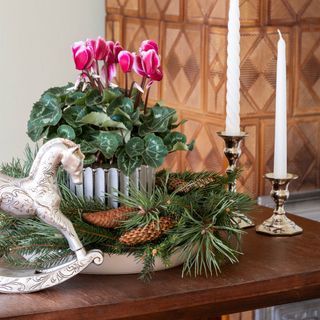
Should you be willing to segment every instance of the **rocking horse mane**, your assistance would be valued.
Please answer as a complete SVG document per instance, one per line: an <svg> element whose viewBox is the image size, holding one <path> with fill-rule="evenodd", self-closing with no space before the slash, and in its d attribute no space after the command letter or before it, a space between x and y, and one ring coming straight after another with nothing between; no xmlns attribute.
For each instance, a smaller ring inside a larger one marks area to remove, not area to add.
<svg viewBox="0 0 320 320"><path fill-rule="evenodd" d="M67 147L68 148L76 147L78 145L73 142L69 140L62 138L55 138L42 145L39 150L34 161L30 170L29 176L30 176L34 175L35 171L38 167L43 156L46 152L46 151L52 147L57 144L61 144Z"/></svg>

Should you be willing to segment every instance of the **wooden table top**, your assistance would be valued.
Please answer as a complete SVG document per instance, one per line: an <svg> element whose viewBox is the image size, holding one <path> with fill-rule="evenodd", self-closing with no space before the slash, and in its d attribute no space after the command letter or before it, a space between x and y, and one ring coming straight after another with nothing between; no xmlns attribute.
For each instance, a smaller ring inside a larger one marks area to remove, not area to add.
<svg viewBox="0 0 320 320"><path fill-rule="evenodd" d="M247 230L248 234L243 237L243 247L244 255L240 259L240 264L225 265L222 274L218 277L207 278L202 277L181 279L181 269L177 268L156 273L153 280L147 284L137 280L137 275L107 276L80 275L61 285L38 293L14 295L0 294L0 318L39 319L127 319L210 319L217 315L225 314L285 303L320 297L320 223L295 216L292 217L304 230L304 234L292 237L273 237L257 234L253 228ZM272 211L266 208L251 214L254 219L258 224L271 215Z"/></svg>

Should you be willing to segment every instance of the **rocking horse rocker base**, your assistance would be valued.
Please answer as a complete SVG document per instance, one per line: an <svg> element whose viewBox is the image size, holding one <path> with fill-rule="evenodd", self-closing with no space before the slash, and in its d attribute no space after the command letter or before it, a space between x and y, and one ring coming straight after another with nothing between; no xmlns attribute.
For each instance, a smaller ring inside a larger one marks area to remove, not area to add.
<svg viewBox="0 0 320 320"><path fill-rule="evenodd" d="M35 271L29 271L30 275L27 271L16 271L8 270L8 274L2 271L2 275L0 277L0 293L29 293L38 291L55 286L64 282L75 276L87 267L92 262L98 265L102 263L103 259L103 253L99 250L91 250L80 259L75 259L63 265L39 273L35 273Z"/></svg>
<svg viewBox="0 0 320 320"><path fill-rule="evenodd" d="M0 174L0 209L18 218L38 217L42 221L54 227L61 232L68 242L70 249L75 253L75 259L60 266L38 272L32 271L16 271L0 272L0 292L5 293L23 293L39 291L59 284L73 277L87 267L90 263L101 264L103 260L103 255L101 251L97 250L91 250L87 254L70 220L60 211L61 195L59 190L56 176L58 168L62 165L64 169L68 172L75 184L81 184L82 180L83 162L84 156L80 151L79 146L69 140L60 138L56 138L48 142L41 147L36 157L31 169L28 177L23 179L16 179Z"/></svg>

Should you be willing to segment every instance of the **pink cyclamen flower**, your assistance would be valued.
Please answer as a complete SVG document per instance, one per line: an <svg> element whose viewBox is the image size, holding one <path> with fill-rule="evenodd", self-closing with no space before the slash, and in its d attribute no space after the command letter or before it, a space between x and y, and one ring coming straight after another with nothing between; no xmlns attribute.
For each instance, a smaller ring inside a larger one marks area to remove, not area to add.
<svg viewBox="0 0 320 320"><path fill-rule="evenodd" d="M83 42L76 42L72 47L73 55L76 68L76 69L81 70L89 69L93 63L94 55L93 47L85 45Z"/></svg>
<svg viewBox="0 0 320 320"><path fill-rule="evenodd" d="M89 47L89 46L93 49L94 55L95 60L105 60L108 48L107 47L106 41L101 37L98 37L97 40L91 39L87 39L86 42L86 46Z"/></svg>
<svg viewBox="0 0 320 320"><path fill-rule="evenodd" d="M141 76L149 78L152 80L157 81L161 81L163 76L162 70L160 64L160 58L154 49L150 49L147 51L141 52L140 55L135 55L134 64L133 69L134 67L135 72L139 74Z"/></svg>
<svg viewBox="0 0 320 320"><path fill-rule="evenodd" d="M114 46L113 51L115 59L115 63L116 63L120 62L118 61L119 53L124 50L123 48L118 41L114 44Z"/></svg>
<svg viewBox="0 0 320 320"><path fill-rule="evenodd" d="M112 41L106 41L106 45L107 47L105 61L108 63L115 63L114 50L114 42Z"/></svg>
<svg viewBox="0 0 320 320"><path fill-rule="evenodd" d="M79 42L75 42L72 46L72 51L74 56L75 55L77 51L78 51L80 47L85 46L85 43L82 41L77 41Z"/></svg>
<svg viewBox="0 0 320 320"><path fill-rule="evenodd" d="M158 45L155 41L151 40L144 40L141 44L139 50L140 53L144 51L147 51L151 49L154 49L158 55Z"/></svg>
<svg viewBox="0 0 320 320"><path fill-rule="evenodd" d="M144 69L146 74L149 76L156 72L156 71L160 66L160 58L154 49L148 49L150 50L141 52L141 58L143 66Z"/></svg>
<svg viewBox="0 0 320 320"><path fill-rule="evenodd" d="M85 43L85 44L88 48L89 45L93 50L95 53L96 40L94 39L87 39Z"/></svg>
<svg viewBox="0 0 320 320"><path fill-rule="evenodd" d="M134 56L131 52L124 50L122 50L118 55L118 59L121 70L125 73L131 72L133 65L134 60Z"/></svg>
<svg viewBox="0 0 320 320"><path fill-rule="evenodd" d="M161 66L154 72L154 73L150 75L150 79L154 80L155 81L161 81L163 78L163 74Z"/></svg>
<svg viewBox="0 0 320 320"><path fill-rule="evenodd" d="M108 48L107 47L106 41L101 37L98 37L96 41L95 50L95 59L98 60L105 60Z"/></svg>
<svg viewBox="0 0 320 320"><path fill-rule="evenodd" d="M113 41L106 41L107 49L107 51L105 61L108 63L118 63L118 55L123 49L123 48L118 41L114 43Z"/></svg>
<svg viewBox="0 0 320 320"><path fill-rule="evenodd" d="M101 72L100 77L104 85L107 85L116 75L116 67L114 63L110 64L106 64L101 68Z"/></svg>
<svg viewBox="0 0 320 320"><path fill-rule="evenodd" d="M139 55L134 54L134 61L133 68L135 72L139 75L143 77L146 77L147 75L144 69L142 62L141 56Z"/></svg>

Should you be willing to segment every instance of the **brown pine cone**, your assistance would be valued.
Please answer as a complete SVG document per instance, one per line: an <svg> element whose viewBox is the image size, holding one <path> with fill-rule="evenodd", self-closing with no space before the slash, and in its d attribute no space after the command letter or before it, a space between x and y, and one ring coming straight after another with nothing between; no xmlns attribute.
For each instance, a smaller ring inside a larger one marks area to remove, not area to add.
<svg viewBox="0 0 320 320"><path fill-rule="evenodd" d="M195 180L190 184L186 185L182 190L182 192L187 193L195 189L198 189L206 187L206 186L211 183L216 179L213 177L203 177L205 178L200 178Z"/></svg>
<svg viewBox="0 0 320 320"><path fill-rule="evenodd" d="M182 191L180 192L184 192L184 190L183 186L187 184L187 182L183 179L179 178L175 178L173 177L168 179L167 187L170 192L174 191L179 188Z"/></svg>
<svg viewBox="0 0 320 320"><path fill-rule="evenodd" d="M136 228L124 233L119 239L120 242L127 245L135 245L144 243L155 240L168 230L174 226L174 220L169 217L160 217L159 223L154 221L143 227Z"/></svg>
<svg viewBox="0 0 320 320"><path fill-rule="evenodd" d="M120 225L120 221L126 220L129 216L130 213L138 211L139 210L135 208L131 208L123 206L124 207L121 207L104 211L95 212L87 213L83 214L83 219L87 222L96 226L107 228L114 228Z"/></svg>
<svg viewBox="0 0 320 320"><path fill-rule="evenodd" d="M170 178L168 181L168 190L171 192L177 190L179 187L179 192L183 193L187 193L196 189L204 188L215 180L215 177L205 177L203 178L199 178L193 181L192 180L188 181L183 180L185 179L177 178Z"/></svg>

